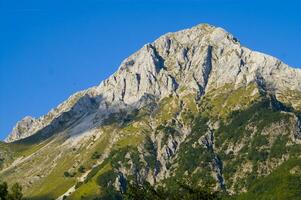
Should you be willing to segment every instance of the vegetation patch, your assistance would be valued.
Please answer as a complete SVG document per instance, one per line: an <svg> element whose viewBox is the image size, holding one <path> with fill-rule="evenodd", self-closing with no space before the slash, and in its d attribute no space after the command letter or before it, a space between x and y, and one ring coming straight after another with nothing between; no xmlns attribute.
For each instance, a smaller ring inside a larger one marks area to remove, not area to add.
<svg viewBox="0 0 301 200"><path fill-rule="evenodd" d="M246 200L251 200L256 199L260 200L269 199L284 199L296 200L300 199L301 193L301 176L298 174L291 174L290 171L295 167L301 165L301 159L291 159L286 162L280 166L270 174L264 177L256 179L247 192L238 196L237 199Z"/></svg>

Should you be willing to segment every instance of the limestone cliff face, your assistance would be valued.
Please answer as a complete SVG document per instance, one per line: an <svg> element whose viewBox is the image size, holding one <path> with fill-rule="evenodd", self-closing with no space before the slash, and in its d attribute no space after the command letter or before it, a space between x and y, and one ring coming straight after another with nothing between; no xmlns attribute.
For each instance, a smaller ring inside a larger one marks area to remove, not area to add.
<svg viewBox="0 0 301 200"><path fill-rule="evenodd" d="M264 87L265 90L272 93L277 97L284 99L285 95L283 91L301 91L301 70L291 68L277 59L267 55L249 50L241 45L231 34L220 28L217 28L206 24L202 24L189 29L164 35L152 43L145 45L138 51L123 61L117 72L104 81L98 86L94 87L71 96L70 98L47 114L37 119L26 117L18 123L6 140L10 142L24 138L34 134L50 125L64 113L71 111L81 113L81 115L75 116L70 116L70 121L72 117L78 117L88 113L95 112L98 120L106 117L108 113L117 112L122 108L131 108L140 107L151 98L159 100L172 94L179 95L186 93L195 92L200 96L204 95L207 91L213 88L217 88L229 83L233 84L237 87L247 85L253 82ZM82 102L92 102L96 103L92 106L86 105ZM298 102L292 106L300 106ZM89 101L82 100L88 97ZM288 101L294 101L291 99L285 99Z"/></svg>

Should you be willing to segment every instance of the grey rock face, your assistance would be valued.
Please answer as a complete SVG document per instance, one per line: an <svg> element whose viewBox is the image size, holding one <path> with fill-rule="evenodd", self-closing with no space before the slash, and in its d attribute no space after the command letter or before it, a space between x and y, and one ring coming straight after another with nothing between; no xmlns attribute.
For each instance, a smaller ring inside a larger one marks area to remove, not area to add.
<svg viewBox="0 0 301 200"><path fill-rule="evenodd" d="M62 122L67 121L73 121L80 116L86 114L84 113L90 112L92 108L98 108L94 105L97 104L97 99L91 98L94 97L93 92L93 88L92 88L85 91L79 92L75 94L70 97L56 108L51 110L50 112L43 116L37 119L30 117L26 117L17 123L10 135L4 140L7 142L12 142L18 140L23 139L32 135L44 129L44 132L48 132L58 128Z"/></svg>
<svg viewBox="0 0 301 200"><path fill-rule="evenodd" d="M195 92L202 95L210 89L219 87L229 83L233 84L238 87L254 82L262 85L272 93L276 94L284 90L292 90L301 91L301 70L297 69L291 68L277 59L261 53L252 51L242 46L231 34L220 28L217 28L206 24L202 24L189 29L167 34L162 36L152 43L147 44L138 51L123 61L117 72L104 81L102 81L100 85L75 94L59 106L40 118L35 120L27 118L19 122L5 141L10 142L27 137L50 125L53 121L64 113L74 109L79 110L83 113L91 112L91 109L84 105L84 103L76 104L83 96L87 95L97 103L99 107L92 107L97 114L98 120L113 112L118 112L120 108L141 107L146 103L155 99L159 100L172 94L179 95L183 93Z"/></svg>
<svg viewBox="0 0 301 200"><path fill-rule="evenodd" d="M37 123L35 119L30 116L26 116L20 121L19 121L13 129L11 133L7 139L4 141L9 142L10 142L15 140L24 138L30 135L31 130L33 126Z"/></svg>

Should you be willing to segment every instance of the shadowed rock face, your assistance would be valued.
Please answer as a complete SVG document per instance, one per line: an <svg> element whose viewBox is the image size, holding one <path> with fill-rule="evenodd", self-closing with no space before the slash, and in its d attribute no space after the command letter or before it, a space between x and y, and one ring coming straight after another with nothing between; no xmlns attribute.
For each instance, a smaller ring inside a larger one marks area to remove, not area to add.
<svg viewBox="0 0 301 200"><path fill-rule="evenodd" d="M86 94L92 97L103 96L102 100L99 104L99 110L110 110L110 106L119 107L125 107L128 105L133 105L146 95L156 96L159 100L171 94L177 94L183 88L188 92L195 91L202 95L209 89L213 88L217 88L225 84L230 83L238 87L253 82L264 85L268 91L277 94L286 89L301 91L301 71L289 67L277 59L267 55L252 51L244 47L230 34L223 29L204 24L189 29L164 35L152 43L146 45L138 51L123 61L118 71L98 86L72 95L69 99L47 114L38 119L26 117L18 123L6 140L10 142L27 137L47 126L64 112L70 110L79 99ZM82 103L80 106L86 107Z"/></svg>

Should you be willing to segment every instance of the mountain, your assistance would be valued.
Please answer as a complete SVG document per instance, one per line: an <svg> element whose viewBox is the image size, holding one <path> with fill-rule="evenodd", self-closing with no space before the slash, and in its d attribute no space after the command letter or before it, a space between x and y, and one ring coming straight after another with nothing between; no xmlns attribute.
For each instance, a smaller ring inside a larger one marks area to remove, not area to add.
<svg viewBox="0 0 301 200"><path fill-rule="evenodd" d="M207 24L202 24L189 29L163 35L155 41L146 45L123 61L116 73L96 86L75 94L47 114L37 119L26 117L17 124L4 143L0 143L0 179L9 182L20 182L23 186L25 195L31 199L91 199L102 196L112 197L112 191L117 195L125 191L129 182L142 183L146 181L153 185L175 190L177 181L186 181L194 185L204 186L213 190L227 192L233 199L298 199L301 191L301 70L292 68L275 58L243 47L236 38L224 30Z"/></svg>

